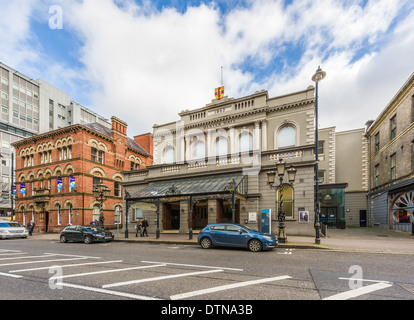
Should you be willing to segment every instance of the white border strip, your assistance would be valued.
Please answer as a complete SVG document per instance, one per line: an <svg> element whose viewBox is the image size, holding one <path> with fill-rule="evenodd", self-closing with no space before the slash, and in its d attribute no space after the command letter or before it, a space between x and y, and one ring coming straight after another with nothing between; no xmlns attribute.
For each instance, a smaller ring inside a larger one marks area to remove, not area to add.
<svg viewBox="0 0 414 320"><path fill-rule="evenodd" d="M118 269L105 270L101 271L90 272L78 274L73 274L61 276L51 277L50 280L51 280L76 277L86 276L100 274L117 272L133 270L142 269L153 268L157 267L161 267L165 266L165 264L161 264L159 265L145 266L133 267Z"/></svg>
<svg viewBox="0 0 414 320"><path fill-rule="evenodd" d="M102 288L108 288L112 287L128 285L133 284L163 280L182 277L199 275L204 274L220 272L222 272L225 270L221 270L217 269L218 270L213 270L196 272L180 274L171 275L167 276L163 276L151 278L121 282L111 284L103 285Z"/></svg>
<svg viewBox="0 0 414 320"><path fill-rule="evenodd" d="M374 284L372 285L366 286L352 290L337 294L323 299L324 300L347 300L353 298L370 293L380 290L385 289L392 286L393 284L383 282L381 283Z"/></svg>
<svg viewBox="0 0 414 320"><path fill-rule="evenodd" d="M23 276L9 274L7 273L0 273L0 276L2 276L14 278L22 278Z"/></svg>
<svg viewBox="0 0 414 320"><path fill-rule="evenodd" d="M135 299L140 300L162 300L160 299L150 297L132 294L121 292L108 290L97 288L83 286L79 285L64 283L60 283L59 285L72 288L84 290L111 295L119 296L127 298Z"/></svg>
<svg viewBox="0 0 414 320"><path fill-rule="evenodd" d="M238 283L227 285L212 288L195 291L180 294L174 295L169 298L172 300L176 300L194 297L195 296L207 294L236 288L253 285L269 282L278 281L292 278L289 276L280 276L278 277L255 280Z"/></svg>
<svg viewBox="0 0 414 320"><path fill-rule="evenodd" d="M143 263L163 263L169 265L181 266L190 267L206 268L213 269L227 270L234 271L245 271L242 269L229 268L221 267L207 266L201 265L183 264L175 263L163 262L145 261L140 261Z"/></svg>
<svg viewBox="0 0 414 320"><path fill-rule="evenodd" d="M54 267L64 268L71 267L83 266L90 265L104 264L113 263L120 263L124 260L117 260L113 261L95 262L88 263L74 264L65 265L61 265L53 266ZM49 266L47 267L40 267L36 268L26 269L14 270L8 272L10 273L14 273L31 271L42 270L50 269L51 267Z"/></svg>

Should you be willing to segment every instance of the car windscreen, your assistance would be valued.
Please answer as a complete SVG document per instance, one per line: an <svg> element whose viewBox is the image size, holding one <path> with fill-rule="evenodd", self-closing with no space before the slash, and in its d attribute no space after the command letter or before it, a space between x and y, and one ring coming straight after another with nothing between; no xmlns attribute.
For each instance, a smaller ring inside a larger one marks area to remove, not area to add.
<svg viewBox="0 0 414 320"><path fill-rule="evenodd" d="M20 223L14 222L2 222L1 224L0 222L0 227L6 228L11 227L15 228L18 227L23 227Z"/></svg>

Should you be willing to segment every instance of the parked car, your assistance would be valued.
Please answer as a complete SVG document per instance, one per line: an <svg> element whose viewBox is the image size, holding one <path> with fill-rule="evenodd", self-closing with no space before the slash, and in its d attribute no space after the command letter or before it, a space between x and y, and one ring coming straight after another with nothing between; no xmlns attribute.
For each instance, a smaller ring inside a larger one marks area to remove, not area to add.
<svg viewBox="0 0 414 320"><path fill-rule="evenodd" d="M19 222L13 221L0 221L0 239L17 238L27 238L28 234L28 230L21 224Z"/></svg>
<svg viewBox="0 0 414 320"><path fill-rule="evenodd" d="M83 242L87 244L94 242L108 242L114 240L114 235L110 232L98 227L92 226L88 226L72 225L74 226L69 226L62 230L60 237L60 242L65 243L69 241L76 242Z"/></svg>
<svg viewBox="0 0 414 320"><path fill-rule="evenodd" d="M246 248L253 252L257 252L263 250L270 250L278 246L277 239L274 235L262 233L252 229L251 227L236 224L224 223L217 224L212 224L205 227L198 235L198 242L202 248L207 249L215 246L236 247Z"/></svg>

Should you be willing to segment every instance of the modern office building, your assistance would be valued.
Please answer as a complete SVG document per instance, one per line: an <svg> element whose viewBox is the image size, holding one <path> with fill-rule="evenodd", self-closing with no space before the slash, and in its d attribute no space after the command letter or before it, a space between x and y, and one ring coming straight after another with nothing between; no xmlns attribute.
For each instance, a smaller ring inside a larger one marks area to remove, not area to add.
<svg viewBox="0 0 414 320"><path fill-rule="evenodd" d="M0 170L1 178L1 188L0 215L3 215L11 211L11 200L10 196L12 175L12 153L14 156L14 150L11 144L22 139L75 124L81 124L91 122L97 122L109 128L111 127L111 123L101 116L71 100L70 95L62 91L41 79L35 80L0 62L0 76L1 114L0 118L1 164Z"/></svg>
<svg viewBox="0 0 414 320"><path fill-rule="evenodd" d="M368 122L367 134L370 146L369 153L371 178L369 191L370 207L370 215L374 225L387 228L409 232L413 232L414 196L414 72L380 114L375 121Z"/></svg>

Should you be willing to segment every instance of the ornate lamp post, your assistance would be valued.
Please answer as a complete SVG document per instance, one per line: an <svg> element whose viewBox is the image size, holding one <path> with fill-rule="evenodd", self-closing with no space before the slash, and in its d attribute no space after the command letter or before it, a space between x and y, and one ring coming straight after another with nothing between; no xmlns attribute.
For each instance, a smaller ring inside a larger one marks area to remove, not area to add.
<svg viewBox="0 0 414 320"><path fill-rule="evenodd" d="M281 243L286 243L287 239L285 229L285 213L283 207L283 191L287 188L292 186L295 180L297 170L293 167L290 167L286 170L286 163L282 159L276 164L276 171L272 171L267 172L268 178L268 182L269 186L277 191L279 190L280 196L279 208L278 213L279 228L278 241ZM288 183L283 183L284 177L286 171L288 175ZM277 172L279 179L279 185L275 185L275 179L276 173Z"/></svg>
<svg viewBox="0 0 414 320"><path fill-rule="evenodd" d="M318 135L318 83L324 79L327 73L323 71L319 66L318 69L312 77L312 81L314 81L316 85L315 98L315 221L314 225L316 232L315 244L320 244L320 231L321 227L320 222L320 214L319 179L319 161L318 154L319 150Z"/></svg>
<svg viewBox="0 0 414 320"><path fill-rule="evenodd" d="M93 190L93 194L96 199L100 204L100 212L99 221L101 226L103 227L104 225L103 204L107 199L110 194L110 192L111 190L107 188L108 187L102 184L98 184Z"/></svg>

